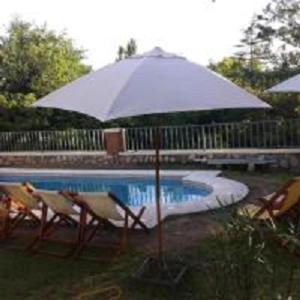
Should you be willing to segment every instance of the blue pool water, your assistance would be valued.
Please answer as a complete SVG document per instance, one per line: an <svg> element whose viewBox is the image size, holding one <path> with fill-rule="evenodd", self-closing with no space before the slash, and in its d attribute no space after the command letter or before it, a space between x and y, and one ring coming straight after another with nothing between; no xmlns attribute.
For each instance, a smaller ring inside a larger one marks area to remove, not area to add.
<svg viewBox="0 0 300 300"><path fill-rule="evenodd" d="M124 177L120 178L114 177L86 176L82 177L76 176L72 177L62 176L9 176L0 176L0 182L30 182L38 189L53 190L58 191L65 190L77 192L103 192L110 191L119 197L121 201L131 206L137 206L154 203L155 197L155 183L153 178L142 178ZM161 178L161 201L164 203L175 203L188 201L196 199L200 201L204 197L208 195L211 191L201 186L197 186L182 182L180 179Z"/></svg>

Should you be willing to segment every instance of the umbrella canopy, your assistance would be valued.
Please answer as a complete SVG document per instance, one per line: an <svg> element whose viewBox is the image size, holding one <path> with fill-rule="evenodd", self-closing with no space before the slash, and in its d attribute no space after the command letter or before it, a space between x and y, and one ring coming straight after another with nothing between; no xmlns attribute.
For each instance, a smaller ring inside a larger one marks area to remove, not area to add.
<svg viewBox="0 0 300 300"><path fill-rule="evenodd" d="M298 74L268 89L268 92L284 92L288 93L293 92L300 92L300 74Z"/></svg>
<svg viewBox="0 0 300 300"><path fill-rule="evenodd" d="M165 52L160 48L154 48L152 51L125 59L84 76L46 96L33 105L37 107L49 107L75 111L92 116L102 121L106 121L119 118L148 114L165 113L202 110L209 110L233 108L266 108L270 106L217 74L180 56Z"/></svg>

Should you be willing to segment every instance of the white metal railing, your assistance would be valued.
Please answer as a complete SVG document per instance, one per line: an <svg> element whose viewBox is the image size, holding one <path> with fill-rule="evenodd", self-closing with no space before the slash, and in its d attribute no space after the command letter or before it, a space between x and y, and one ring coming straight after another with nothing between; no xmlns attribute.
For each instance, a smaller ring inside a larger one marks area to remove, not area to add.
<svg viewBox="0 0 300 300"><path fill-rule="evenodd" d="M250 122L222 123L203 125L167 126L160 127L161 145L161 149L168 150L216 149L255 148L300 148L300 119L292 120L274 120ZM100 151L105 150L103 131L99 129L81 129L79 130L51 131L1 132L0 133L0 152L11 151ZM154 127L125 128L124 143L124 149L136 151L143 150L149 150L154 148Z"/></svg>
<svg viewBox="0 0 300 300"><path fill-rule="evenodd" d="M170 150L207 149L249 148L296 148L300 147L300 118L293 120L277 121L272 120L252 122L220 123L205 125L173 126L164 126L160 128L161 144L161 149ZM139 128L130 128L126 129L126 142L127 150L146 150L153 149L154 133L154 127L141 127Z"/></svg>
<svg viewBox="0 0 300 300"><path fill-rule="evenodd" d="M0 133L0 151L4 152L5 151L98 151L103 150L103 137L102 130L94 130L96 129L86 130L82 129L82 130L49 131L37 131L15 132L4 132Z"/></svg>

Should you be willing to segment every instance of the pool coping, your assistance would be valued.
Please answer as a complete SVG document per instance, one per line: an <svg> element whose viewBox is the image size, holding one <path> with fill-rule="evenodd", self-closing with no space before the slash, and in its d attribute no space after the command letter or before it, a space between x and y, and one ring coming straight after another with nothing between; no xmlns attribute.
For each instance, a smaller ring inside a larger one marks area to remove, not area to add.
<svg viewBox="0 0 300 300"><path fill-rule="evenodd" d="M161 170L161 177L180 177L185 182L197 185L203 185L208 188L212 189L212 193L204 197L199 201L196 199L184 202L167 204L161 203L161 215L164 220L167 216L194 213L214 209L233 204L245 198L249 192L248 187L243 183L219 176L222 171L202 170ZM38 175L59 176L63 175L78 176L82 175L91 176L102 176L107 175L119 177L122 176L131 177L140 176L154 176L154 170L80 170L42 169L0 168L0 175L27 175L31 174ZM149 228L153 227L157 225L155 203L152 204L148 204L142 219ZM136 206L131 208L134 212L138 212L140 207Z"/></svg>
<svg viewBox="0 0 300 300"><path fill-rule="evenodd" d="M46 169L24 168L0 168L0 174L27 175L31 174L38 175L48 175L53 176L70 175L75 176L86 175L105 176L103 175L123 176L126 172L126 176L154 176L155 174L154 169L139 169L135 170L129 169L71 169ZM220 175L222 171L216 170L201 170L197 171L193 170L160 170L160 176L180 177L184 177L188 176L192 173L197 172L200 174L204 173L210 177L214 177Z"/></svg>

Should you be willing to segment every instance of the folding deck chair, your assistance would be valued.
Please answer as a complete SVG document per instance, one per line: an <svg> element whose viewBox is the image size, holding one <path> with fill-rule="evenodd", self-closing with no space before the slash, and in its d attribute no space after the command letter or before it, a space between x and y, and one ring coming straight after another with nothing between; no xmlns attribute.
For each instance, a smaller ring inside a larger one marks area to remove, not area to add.
<svg viewBox="0 0 300 300"><path fill-rule="evenodd" d="M101 246L109 246L116 249L115 257L126 251L128 244L128 231L138 226L147 233L149 232L148 227L142 222L141 217L145 210L145 206L141 208L138 214L134 214L131 209L122 202L112 193L102 193L90 192L88 193L66 193L66 196L68 196L85 209L87 213L91 217L88 223L84 226L83 233L83 238L76 251L76 255L81 254L83 250L93 239L98 229L108 224L114 226L112 221L123 222L122 231L122 235L119 242L108 245L108 243L101 243ZM101 258L92 258L90 259L101 260Z"/></svg>
<svg viewBox="0 0 300 300"><path fill-rule="evenodd" d="M39 201L33 195L34 191L33 187L27 183L22 184L10 183L6 183L4 184L0 184L0 191L2 194L1 199L2 203L6 202L6 208L9 212L6 222L6 237L10 236L15 229L26 219L36 224L40 224L40 218L36 215L35 210L40 210Z"/></svg>
<svg viewBox="0 0 300 300"><path fill-rule="evenodd" d="M260 202L256 204L247 204L238 210L238 214L244 216L263 221L270 221L272 224L275 219L280 219L284 218L288 216L293 217L299 217L300 191L300 177L295 177L289 181L276 192L264 197L258 199Z"/></svg>
<svg viewBox="0 0 300 300"><path fill-rule="evenodd" d="M34 253L42 253L60 257L67 257L72 255L82 240L82 231L85 214L82 211L80 206L75 210L76 203L67 198L62 193L47 191L38 191L35 196L42 201L42 213L40 230L38 235L28 248ZM76 238L72 239L57 238L53 237L63 226L61 225L71 225L76 227ZM58 243L68 245L69 249L65 252L53 252L41 249L45 241L49 241ZM52 216L48 215L51 210Z"/></svg>

